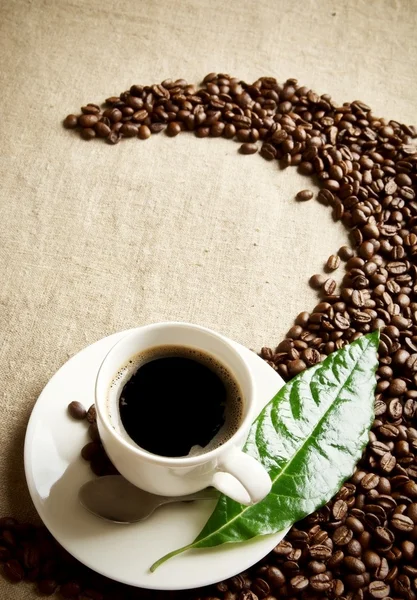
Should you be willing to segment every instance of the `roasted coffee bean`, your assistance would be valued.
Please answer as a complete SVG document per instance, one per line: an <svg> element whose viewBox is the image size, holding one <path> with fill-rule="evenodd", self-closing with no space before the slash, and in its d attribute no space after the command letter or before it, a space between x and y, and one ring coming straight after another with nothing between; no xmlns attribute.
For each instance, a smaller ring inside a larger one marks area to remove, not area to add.
<svg viewBox="0 0 417 600"><path fill-rule="evenodd" d="M58 586L58 583L53 579L41 579L38 583L38 591L43 595L49 596L53 594L56 590Z"/></svg>
<svg viewBox="0 0 417 600"><path fill-rule="evenodd" d="M252 582L251 589L251 590L256 594L258 598L262 599L269 595L270 591L270 587L266 580L265 580L261 578L257 578Z"/></svg>
<svg viewBox="0 0 417 600"><path fill-rule="evenodd" d="M345 520L345 525L356 535L360 535L364 530L364 526L362 522L357 518L354 516L350 516Z"/></svg>
<svg viewBox="0 0 417 600"><path fill-rule="evenodd" d="M180 122L175 121L170 121L166 129L166 134L170 137L174 137L178 135L182 131ZM209 134L209 130L207 127L207 135Z"/></svg>
<svg viewBox="0 0 417 600"><path fill-rule="evenodd" d="M331 588L331 580L330 576L325 573L315 575L311 576L309 582L311 587L314 591L321 592L325 592Z"/></svg>
<svg viewBox="0 0 417 600"><path fill-rule="evenodd" d="M365 582L364 574L348 574L343 579L344 583L349 589L356 590L364 586Z"/></svg>
<svg viewBox="0 0 417 600"><path fill-rule="evenodd" d="M258 150L258 148L256 144L252 143L245 143L241 145L239 150L241 154L248 155L255 154Z"/></svg>
<svg viewBox="0 0 417 600"><path fill-rule="evenodd" d="M331 278L327 278L323 285L323 289L326 295L333 295L335 291L336 287L336 281Z"/></svg>
<svg viewBox="0 0 417 600"><path fill-rule="evenodd" d="M344 562L343 563L346 569L351 572L357 574L361 574L365 572L366 571L366 567L364 563L359 558L352 556L348 556L344 558Z"/></svg>
<svg viewBox="0 0 417 600"><path fill-rule="evenodd" d="M346 261L352 258L354 254L353 250L349 247L347 246L343 246L339 249L338 253L339 257L343 260Z"/></svg>
<svg viewBox="0 0 417 600"><path fill-rule="evenodd" d="M284 585L285 581L285 577L280 569L275 566L271 566L267 568L266 576L267 574L267 579L272 589L274 590Z"/></svg>
<svg viewBox="0 0 417 600"><path fill-rule="evenodd" d="M24 566L28 569L33 569L39 566L40 558L40 553L38 548L34 545L27 545L24 549L23 554L23 558Z"/></svg>
<svg viewBox="0 0 417 600"><path fill-rule="evenodd" d="M308 587L310 582L309 582L308 578L302 575L296 575L295 577L291 578L290 583L291 588L297 593L298 593L304 590Z"/></svg>
<svg viewBox="0 0 417 600"><path fill-rule="evenodd" d="M94 404L93 403L88 409L86 417L88 422L92 424L96 422L96 409Z"/></svg>
<svg viewBox="0 0 417 600"><path fill-rule="evenodd" d="M389 596L390 590L390 586L382 581L373 581L369 584L368 591L369 595L373 598L377 599L381 599Z"/></svg>
<svg viewBox="0 0 417 600"><path fill-rule="evenodd" d="M345 526L340 526L334 531L333 536L332 538L334 543L338 546L343 546L348 544L351 540L353 536L353 535L352 531Z"/></svg>
<svg viewBox="0 0 417 600"><path fill-rule="evenodd" d="M101 452L101 447L98 442L90 442L84 446L81 451L81 455L85 461L90 461L92 460L94 456Z"/></svg>
<svg viewBox="0 0 417 600"><path fill-rule="evenodd" d="M130 122L127 122L122 125L120 129L120 133L123 137L127 138L136 137L138 133L138 127L134 124Z"/></svg>
<svg viewBox="0 0 417 600"><path fill-rule="evenodd" d="M113 145L119 143L122 138L122 136L118 133L114 131L112 131L109 135L106 140L108 143Z"/></svg>
<svg viewBox="0 0 417 600"><path fill-rule="evenodd" d="M93 442L100 442L100 436L98 430L97 424L95 423L91 423L88 429L88 435Z"/></svg>
<svg viewBox="0 0 417 600"><path fill-rule="evenodd" d="M77 401L72 401L68 406L68 411L71 417L77 420L82 420L86 418L87 414L87 412L85 408L81 403Z"/></svg>
<svg viewBox="0 0 417 600"><path fill-rule="evenodd" d="M296 195L296 199L299 201L307 201L313 198L313 192L312 192L309 190L300 190Z"/></svg>
<svg viewBox="0 0 417 600"><path fill-rule="evenodd" d="M417 503L414 502L414 503L409 504L409 506L407 508L406 514L416 525L417 521Z"/></svg>
<svg viewBox="0 0 417 600"><path fill-rule="evenodd" d="M326 277L320 274L316 274L311 277L309 281L311 287L315 289L319 289L323 286L327 279ZM417 371L417 366L416 369Z"/></svg>
<svg viewBox="0 0 417 600"><path fill-rule="evenodd" d="M80 135L84 140L88 141L96 137L96 134L94 129L92 128L84 128L80 131Z"/></svg>
<svg viewBox="0 0 417 600"><path fill-rule="evenodd" d="M329 559L332 554L332 553L331 549L326 546L322 544L318 544L316 545L310 546L309 550L309 554L312 559L320 560L324 560Z"/></svg>
<svg viewBox="0 0 417 600"><path fill-rule="evenodd" d="M94 128L97 136L101 138L107 138L111 132L111 131L110 127L106 124L102 122L98 122L95 126Z"/></svg>
<svg viewBox="0 0 417 600"><path fill-rule="evenodd" d="M394 514L391 520L391 526L398 531L403 532L408 532L412 531L414 527L414 523L412 519L404 514Z"/></svg>
<svg viewBox="0 0 417 600"><path fill-rule="evenodd" d="M19 562L15 559L11 559L5 563L3 568L4 574L10 582L14 583L18 583L23 580L25 574L23 568Z"/></svg>
<svg viewBox="0 0 417 600"><path fill-rule="evenodd" d="M379 526L377 526L374 531L374 535L376 540L381 544L385 546L392 544L394 541L395 537L391 530L385 527Z"/></svg>
<svg viewBox="0 0 417 600"><path fill-rule="evenodd" d="M94 127L97 122L98 122L99 118L97 115L88 114L86 115L84 114L78 117L78 125L81 127L86 128L90 128Z"/></svg>
<svg viewBox="0 0 417 600"><path fill-rule="evenodd" d="M77 127L78 123L77 115L69 114L65 119L63 123L65 128L69 129L73 129Z"/></svg>
<svg viewBox="0 0 417 600"><path fill-rule="evenodd" d="M340 257L337 255L331 255L327 260L326 264L326 268L330 271L334 271L335 270L339 267L340 263Z"/></svg>
<svg viewBox="0 0 417 600"><path fill-rule="evenodd" d="M375 552L370 550L367 550L363 555L362 559L367 568L372 571L373 570L377 569L380 565L381 563L381 559L379 555Z"/></svg>
<svg viewBox="0 0 417 600"><path fill-rule="evenodd" d="M143 140L144 140L148 139L151 135L151 129L146 125L141 125L139 128L138 133L138 137Z"/></svg>
<svg viewBox="0 0 417 600"><path fill-rule="evenodd" d="M280 556L286 556L290 554L292 552L293 548L291 543L285 540L282 540L273 550L274 553Z"/></svg>
<svg viewBox="0 0 417 600"><path fill-rule="evenodd" d="M342 520L345 518L348 511L348 507L347 503L343 500L337 500L333 506L332 511L333 517L337 520Z"/></svg>
<svg viewBox="0 0 417 600"><path fill-rule="evenodd" d="M361 483L362 488L366 490L370 490L375 488L377 487L379 483L379 479L380 479L378 475L374 473L368 473L362 478Z"/></svg>
<svg viewBox="0 0 417 600"><path fill-rule="evenodd" d="M346 548L346 552L351 556L353 557L357 557L361 556L362 552L362 548L360 544L357 539L352 539L348 544Z"/></svg>

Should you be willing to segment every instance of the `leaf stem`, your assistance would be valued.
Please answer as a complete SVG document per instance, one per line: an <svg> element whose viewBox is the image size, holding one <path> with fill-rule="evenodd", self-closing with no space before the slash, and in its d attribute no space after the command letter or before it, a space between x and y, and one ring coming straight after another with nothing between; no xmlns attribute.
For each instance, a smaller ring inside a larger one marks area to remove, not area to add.
<svg viewBox="0 0 417 600"><path fill-rule="evenodd" d="M155 572L155 570L165 562L171 558L191 548L195 545L192 543L179 549L173 551L165 555L154 563L152 565L150 568L150 572Z"/></svg>

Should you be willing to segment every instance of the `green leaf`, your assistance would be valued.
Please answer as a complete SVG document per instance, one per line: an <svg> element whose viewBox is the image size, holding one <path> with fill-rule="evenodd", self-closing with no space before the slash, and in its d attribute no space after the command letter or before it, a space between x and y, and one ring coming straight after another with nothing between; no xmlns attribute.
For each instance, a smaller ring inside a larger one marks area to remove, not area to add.
<svg viewBox="0 0 417 600"><path fill-rule="evenodd" d="M232 542L242 542L257 536L278 532L306 516L330 500L353 471L368 440L368 435L374 416L374 391L376 383L377 354L380 332L376 331L360 338L327 357L324 361L301 373L285 385L262 411L252 426L244 450L262 463L269 472L272 482L272 490L264 500L253 506L244 506L222 495L208 521L194 542L163 557L150 567L152 571L173 556L192 548L206 548Z"/></svg>

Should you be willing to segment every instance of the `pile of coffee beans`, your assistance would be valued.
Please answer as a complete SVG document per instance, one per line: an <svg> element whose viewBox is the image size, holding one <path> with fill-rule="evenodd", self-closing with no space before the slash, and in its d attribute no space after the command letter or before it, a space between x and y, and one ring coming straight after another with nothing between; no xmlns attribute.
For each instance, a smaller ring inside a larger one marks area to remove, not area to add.
<svg viewBox="0 0 417 600"><path fill-rule="evenodd" d="M34 580L41 594L52 594L57 589L61 597L81 600L121 600L176 597L206 600L320 600L324 598L346 600L417 600L417 200L417 152L414 127L374 116L367 104L357 101L337 105L328 94L319 95L291 78L282 84L267 76L249 84L225 74L210 73L199 90L183 80L168 80L153 86L135 85L118 96L106 99L105 107L87 103L80 116L70 115L63 121L66 128L77 129L85 140L100 137L114 144L127 137L146 139L164 129L169 137L192 129L198 137L223 137L241 142L241 154L260 153L265 160L277 160L281 167L296 166L300 173L312 176L321 188L317 200L330 206L335 220L341 220L351 233L352 248L345 245L327 259L322 274L314 274L309 281L321 298L315 309L298 314L294 325L276 348L262 348L261 356L285 379L289 379L362 335L378 328L381 332L374 421L368 446L353 476L328 504L294 526L285 538L267 557L244 573L209 588L176 594L133 589L110 581L88 570L63 551L43 527L37 528L10 518L0 519L0 558L5 576L11 581ZM69 414L78 419L88 418L91 442L81 452L99 476L114 470L101 445L93 411L73 404ZM330 274L343 262L346 270L340 289ZM297 201L311 200L310 190L297 193Z"/></svg>

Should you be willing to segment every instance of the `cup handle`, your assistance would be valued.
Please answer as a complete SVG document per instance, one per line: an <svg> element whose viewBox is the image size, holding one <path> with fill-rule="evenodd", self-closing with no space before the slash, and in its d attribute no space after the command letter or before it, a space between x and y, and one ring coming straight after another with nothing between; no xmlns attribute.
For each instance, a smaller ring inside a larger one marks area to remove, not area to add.
<svg viewBox="0 0 417 600"><path fill-rule="evenodd" d="M260 501L270 492L272 484L270 477L266 470L257 460L240 450L235 448L222 459L217 466L217 472L213 475L212 485L221 492L237 502L244 505L251 505Z"/></svg>

